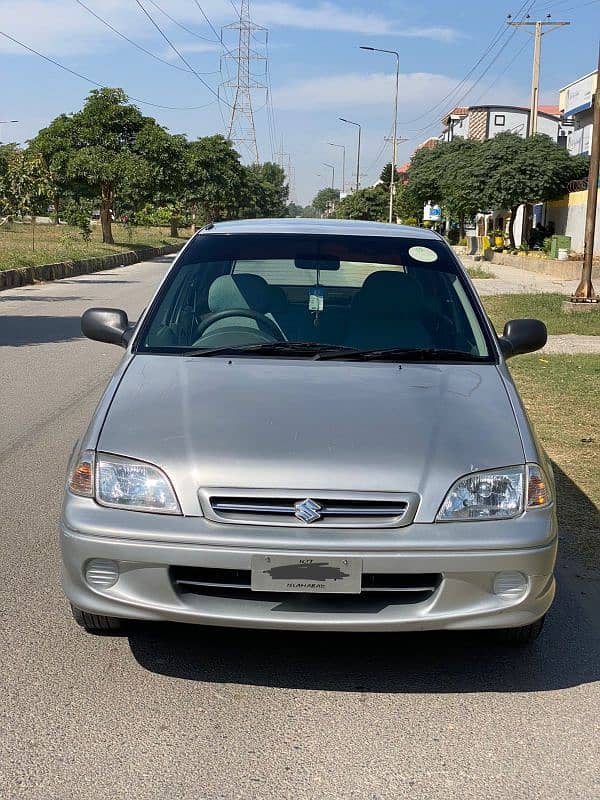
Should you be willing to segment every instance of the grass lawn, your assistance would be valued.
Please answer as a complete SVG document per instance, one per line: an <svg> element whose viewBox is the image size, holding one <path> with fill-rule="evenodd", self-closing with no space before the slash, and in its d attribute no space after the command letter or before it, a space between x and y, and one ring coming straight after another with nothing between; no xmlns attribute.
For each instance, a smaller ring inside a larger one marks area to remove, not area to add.
<svg viewBox="0 0 600 800"><path fill-rule="evenodd" d="M100 225L92 225L92 239L86 243L77 229L67 225L48 225L36 224L35 229L35 249L32 249L32 225L10 223L0 226L0 270L23 267L103 256L138 248L142 246L160 246L168 244L183 244L190 234L182 229L177 239L171 238L169 228L153 228L133 227L129 234L125 225L113 224L113 235L116 243L114 246L102 244Z"/></svg>
<svg viewBox="0 0 600 800"><path fill-rule="evenodd" d="M600 408L600 358L596 355L551 355L547 356L532 355L510 359L510 369L542 444L554 462L558 494L558 509L564 550L575 557L583 557L589 566L598 566L600 562L600 434L598 427L598 412Z"/></svg>
<svg viewBox="0 0 600 800"><path fill-rule="evenodd" d="M568 314L562 311L561 305L566 296L561 294L545 293L532 294L514 294L494 295L481 298L489 316L497 331L500 335L507 320L525 317L540 319L546 324L549 334L566 334L570 333L594 335L600 335L600 307L593 311L585 313Z"/></svg>
<svg viewBox="0 0 600 800"><path fill-rule="evenodd" d="M466 270L469 275L472 279L487 279L495 277L492 273L480 267L474 266L476 267L467 267Z"/></svg>

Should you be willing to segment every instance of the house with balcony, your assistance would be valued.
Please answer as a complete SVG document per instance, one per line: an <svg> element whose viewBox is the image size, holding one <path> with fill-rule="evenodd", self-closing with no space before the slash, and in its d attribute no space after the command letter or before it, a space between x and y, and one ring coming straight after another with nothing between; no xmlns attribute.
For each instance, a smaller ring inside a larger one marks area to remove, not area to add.
<svg viewBox="0 0 600 800"><path fill-rule="evenodd" d="M439 138L442 141L449 142L458 137L481 140L488 140L503 132L512 132L526 138L529 125L530 109L525 107L498 105L481 105L468 107L455 107L442 118L443 131ZM538 106L538 132L549 136L557 143L567 146L568 134L572 127L572 122L565 122L558 106Z"/></svg>

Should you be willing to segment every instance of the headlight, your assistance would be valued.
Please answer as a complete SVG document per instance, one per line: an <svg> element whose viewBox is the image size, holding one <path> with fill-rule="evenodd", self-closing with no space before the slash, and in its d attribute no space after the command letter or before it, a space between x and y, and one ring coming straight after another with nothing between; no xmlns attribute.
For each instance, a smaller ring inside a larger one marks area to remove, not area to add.
<svg viewBox="0 0 600 800"><path fill-rule="evenodd" d="M460 521L514 518L522 513L524 501L524 466L474 473L458 480L448 493L437 516L437 521Z"/></svg>
<svg viewBox="0 0 600 800"><path fill-rule="evenodd" d="M179 504L169 480L161 470L150 464L104 453L97 453L95 475L96 500L103 505L141 511L170 514L181 514Z"/></svg>
<svg viewBox="0 0 600 800"><path fill-rule="evenodd" d="M524 509L545 507L551 504L552 498L548 480L542 468L537 464L473 473L458 480L449 491L439 512L436 519L441 522L498 519L509 519L520 515Z"/></svg>

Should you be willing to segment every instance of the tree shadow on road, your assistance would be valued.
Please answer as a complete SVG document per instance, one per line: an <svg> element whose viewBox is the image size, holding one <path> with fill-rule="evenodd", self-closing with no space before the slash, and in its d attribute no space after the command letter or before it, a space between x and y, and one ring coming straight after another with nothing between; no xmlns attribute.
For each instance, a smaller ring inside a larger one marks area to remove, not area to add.
<svg viewBox="0 0 600 800"><path fill-rule="evenodd" d="M74 340L82 337L80 316L46 316L0 315L0 347L5 346L17 347L35 344L42 344Z"/></svg>
<svg viewBox="0 0 600 800"><path fill-rule="evenodd" d="M401 693L539 692L555 690L600 680L600 572L590 568L589 555L571 544L561 552L557 571L558 591L539 641L522 649L496 644L491 633L444 632L400 634L341 634L277 631L259 631L163 624L134 625L128 632L131 651L141 666L156 673L195 681L347 692ZM592 537L598 510L576 485L557 467L560 515L565 526L573 522L568 508L579 507L588 527L585 542L598 553L600 536Z"/></svg>

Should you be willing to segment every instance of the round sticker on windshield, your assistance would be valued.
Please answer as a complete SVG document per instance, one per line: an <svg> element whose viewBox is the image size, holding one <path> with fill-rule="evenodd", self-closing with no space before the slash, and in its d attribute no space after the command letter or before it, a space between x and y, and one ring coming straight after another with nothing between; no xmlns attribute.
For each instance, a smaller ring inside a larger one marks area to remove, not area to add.
<svg viewBox="0 0 600 800"><path fill-rule="evenodd" d="M433 249L423 246L414 246L408 249L409 254L414 260L427 263L431 263L438 260L438 255Z"/></svg>

